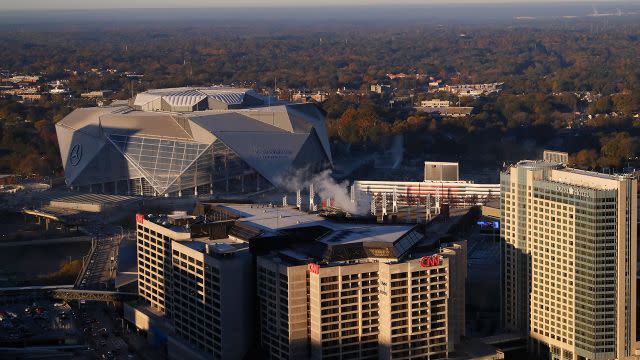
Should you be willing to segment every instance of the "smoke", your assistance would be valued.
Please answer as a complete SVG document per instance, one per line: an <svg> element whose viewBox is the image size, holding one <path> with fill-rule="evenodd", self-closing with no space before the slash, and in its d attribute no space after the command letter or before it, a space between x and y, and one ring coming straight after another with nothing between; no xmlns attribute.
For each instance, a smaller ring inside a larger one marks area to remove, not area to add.
<svg viewBox="0 0 640 360"><path fill-rule="evenodd" d="M402 135L396 135L393 140L393 143L390 150L392 156L394 160L392 167L394 169L398 168L398 167L401 163L403 159L403 154L404 150L403 141L404 140Z"/></svg>
<svg viewBox="0 0 640 360"><path fill-rule="evenodd" d="M368 211L368 206L361 206L361 202L356 198L356 202L351 202L349 182L345 181L338 184L332 176L332 170L328 169L314 174L306 168L300 169L290 175L279 178L276 181L281 188L294 193L298 190L308 190L310 185L313 184L315 193L322 199L333 199L335 207L339 208L346 212L356 215L365 215Z"/></svg>

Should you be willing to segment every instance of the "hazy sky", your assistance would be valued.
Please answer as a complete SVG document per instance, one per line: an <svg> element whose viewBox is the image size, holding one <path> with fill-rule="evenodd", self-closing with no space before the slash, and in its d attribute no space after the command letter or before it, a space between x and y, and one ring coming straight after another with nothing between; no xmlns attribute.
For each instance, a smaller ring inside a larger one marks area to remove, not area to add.
<svg viewBox="0 0 640 360"><path fill-rule="evenodd" d="M325 6L348 5L397 5L401 4L412 5L445 4L453 5L458 4L504 3L523 4L535 4L543 2L551 3L566 2L586 2L582 0L454 0L334 0L312 1L290 0L175 0L0 0L0 11L7 10L82 9L145 8L179 8L202 7L217 7L262 6L266 7L277 6ZM614 0L599 0L598 3L606 3Z"/></svg>

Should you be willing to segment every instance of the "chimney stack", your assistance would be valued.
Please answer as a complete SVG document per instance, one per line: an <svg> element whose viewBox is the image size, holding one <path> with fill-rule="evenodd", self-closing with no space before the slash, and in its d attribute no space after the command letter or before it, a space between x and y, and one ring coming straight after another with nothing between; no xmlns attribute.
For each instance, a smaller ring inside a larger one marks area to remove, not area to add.
<svg viewBox="0 0 640 360"><path fill-rule="evenodd" d="M311 183L309 189L309 210L312 211L317 211L314 200L315 196L313 183Z"/></svg>

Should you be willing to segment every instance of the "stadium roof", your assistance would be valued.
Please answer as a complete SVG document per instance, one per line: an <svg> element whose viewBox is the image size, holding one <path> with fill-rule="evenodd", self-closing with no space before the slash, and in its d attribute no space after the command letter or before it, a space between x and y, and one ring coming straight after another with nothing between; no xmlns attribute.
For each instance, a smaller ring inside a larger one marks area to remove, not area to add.
<svg viewBox="0 0 640 360"><path fill-rule="evenodd" d="M263 105L267 103L266 98L249 89L215 86L213 87L187 87L160 89L153 89L137 94L132 102L132 106L137 109L154 111L158 110L173 111L184 111L189 108L193 111L224 107L237 107L245 105ZM209 102L210 99L219 103L217 107Z"/></svg>
<svg viewBox="0 0 640 360"><path fill-rule="evenodd" d="M77 109L55 125L68 184L74 186L125 179L144 177L159 195L179 191L179 177L191 171L198 159L211 163L203 157L229 150L234 153L248 166L274 185L292 169L332 161L328 137L323 114L314 104L280 104L266 107L263 98L252 90L221 87L205 88L181 88L152 90L139 94L129 105L119 104L112 106ZM110 165L123 157L127 161L117 166Z"/></svg>

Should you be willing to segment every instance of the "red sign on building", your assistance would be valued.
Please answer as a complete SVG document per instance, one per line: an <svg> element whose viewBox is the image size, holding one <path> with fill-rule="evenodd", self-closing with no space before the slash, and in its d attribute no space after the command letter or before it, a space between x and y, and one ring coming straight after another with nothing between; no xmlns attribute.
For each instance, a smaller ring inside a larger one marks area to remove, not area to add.
<svg viewBox="0 0 640 360"><path fill-rule="evenodd" d="M136 214L136 223L143 223L144 221L144 215L142 214Z"/></svg>
<svg viewBox="0 0 640 360"><path fill-rule="evenodd" d="M319 274L320 269L320 265L319 265L315 263L310 263L309 262L308 267L309 272L316 274Z"/></svg>
<svg viewBox="0 0 640 360"><path fill-rule="evenodd" d="M441 263L441 256L437 255L433 255L429 256L425 256L420 259L420 266L423 267L427 268L425 267L439 266Z"/></svg>

